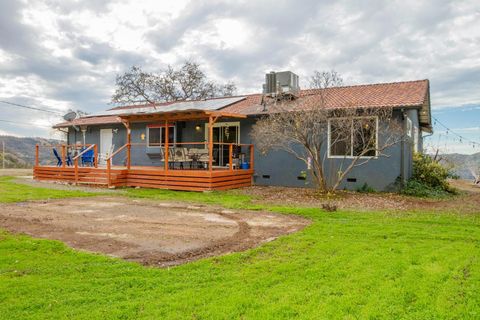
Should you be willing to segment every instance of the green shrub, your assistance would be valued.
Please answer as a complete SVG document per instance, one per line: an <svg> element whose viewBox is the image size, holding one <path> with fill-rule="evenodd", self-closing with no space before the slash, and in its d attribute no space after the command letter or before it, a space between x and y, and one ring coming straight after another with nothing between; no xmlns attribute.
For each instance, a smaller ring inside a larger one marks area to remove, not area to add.
<svg viewBox="0 0 480 320"><path fill-rule="evenodd" d="M419 197L438 198L444 197L450 195L450 192L444 190L440 188L434 188L427 185L421 182L411 179L406 183L406 184L402 190L402 193L406 195Z"/></svg>
<svg viewBox="0 0 480 320"><path fill-rule="evenodd" d="M357 188L356 191L362 193L373 193L377 191L366 183L364 183L361 187Z"/></svg>
<svg viewBox="0 0 480 320"><path fill-rule="evenodd" d="M413 157L413 174L402 190L403 193L409 195L423 197L439 197L451 194L455 194L456 190L450 186L447 179L453 177L450 171L439 163L427 155L419 153L415 153Z"/></svg>

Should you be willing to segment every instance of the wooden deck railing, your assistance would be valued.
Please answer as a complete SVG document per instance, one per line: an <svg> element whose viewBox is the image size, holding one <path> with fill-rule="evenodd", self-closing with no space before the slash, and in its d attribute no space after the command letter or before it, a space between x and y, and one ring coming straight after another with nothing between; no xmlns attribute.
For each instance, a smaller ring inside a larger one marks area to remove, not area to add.
<svg viewBox="0 0 480 320"><path fill-rule="evenodd" d="M79 181L79 160L84 154L93 149L94 151L94 160L93 165L96 169L98 166L98 148L96 144L82 145L75 144L71 145L64 144L62 145L39 145L37 144L35 148L35 166L40 167L40 151L41 147L46 146L49 148L56 148L61 151L62 168L65 168L67 164L68 148L85 148L72 159L74 167L74 181L77 185ZM254 146L250 144L222 143L214 143L213 146L224 146L228 147L228 167L222 170L228 170L232 172L236 169L240 169L241 163L238 163L239 167L234 168L235 151L234 147L240 147L242 152L245 156L249 156L245 162L249 160L249 169L253 169L254 165ZM127 148L126 162L125 165L129 171L131 167L131 159L130 155L132 146L142 146L146 147L147 143L141 142L143 143L127 143L116 150L106 159L106 169L108 186L112 186L112 165L114 157ZM209 144L206 142L175 142L170 145L171 148L190 145L190 146L197 145L204 149ZM168 163L164 168L169 168L169 160L175 161L175 155L169 155L167 150L164 150L164 162ZM158 148L165 148L164 143L159 143ZM213 169L213 165L206 168L212 171ZM226 158L223 164L226 164L227 159ZM243 148L249 148L246 150Z"/></svg>
<svg viewBox="0 0 480 320"><path fill-rule="evenodd" d="M108 187L111 187L111 168L112 158L113 158L119 153L126 148L129 149L127 155L127 169L130 169L131 164L130 153L131 144L130 143L126 143L128 144L125 144L121 147L115 151L106 159L107 167L107 181Z"/></svg>
<svg viewBox="0 0 480 320"><path fill-rule="evenodd" d="M51 144L46 143L41 145L36 143L35 147L35 166L39 166L40 164L40 158L41 148L44 147L50 149L50 154L52 156L54 155L51 151L53 149L60 150L60 158L62 163L61 165L63 168L67 166L68 149L71 148L77 148L75 149L90 147L95 145L91 144L61 144L57 145ZM95 146L95 158L96 160L98 154L97 149Z"/></svg>
<svg viewBox="0 0 480 320"><path fill-rule="evenodd" d="M98 154L97 150L97 146L98 145L94 144L85 149L72 159L74 163L74 169L75 181L75 185L79 184L78 183L78 159L87 152L93 149L94 149L94 166L97 167L98 167L97 154Z"/></svg>

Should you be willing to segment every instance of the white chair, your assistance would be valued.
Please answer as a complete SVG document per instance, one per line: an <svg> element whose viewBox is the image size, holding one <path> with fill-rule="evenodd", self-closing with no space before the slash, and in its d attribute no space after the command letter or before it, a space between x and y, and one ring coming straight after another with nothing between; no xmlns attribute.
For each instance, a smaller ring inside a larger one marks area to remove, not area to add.
<svg viewBox="0 0 480 320"><path fill-rule="evenodd" d="M101 165L106 165L106 162L109 157L110 157L114 150L115 146L116 145L112 144L109 150L105 153L99 153L98 156L98 164Z"/></svg>

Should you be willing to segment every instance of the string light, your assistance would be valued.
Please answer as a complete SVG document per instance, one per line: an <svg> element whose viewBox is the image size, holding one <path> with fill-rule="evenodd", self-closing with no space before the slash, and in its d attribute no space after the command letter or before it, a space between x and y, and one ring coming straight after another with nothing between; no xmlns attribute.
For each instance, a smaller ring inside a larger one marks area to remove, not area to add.
<svg viewBox="0 0 480 320"><path fill-rule="evenodd" d="M474 149L476 148L474 147L480 147L480 143L476 141L474 141L459 134L454 131L441 122L436 118L432 116L434 120L434 126L439 125L445 129L445 147L448 141L451 137L453 142L454 142L458 141L461 145L464 142L468 143L466 144L471 144ZM441 132L438 136L438 145L440 145L440 141L442 136Z"/></svg>

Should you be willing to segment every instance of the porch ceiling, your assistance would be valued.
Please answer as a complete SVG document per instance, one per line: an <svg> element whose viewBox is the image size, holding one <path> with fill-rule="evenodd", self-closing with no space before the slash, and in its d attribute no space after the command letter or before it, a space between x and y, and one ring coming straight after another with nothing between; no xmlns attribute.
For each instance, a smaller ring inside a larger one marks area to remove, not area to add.
<svg viewBox="0 0 480 320"><path fill-rule="evenodd" d="M247 116L243 114L222 111L220 110L211 111L205 110L185 110L181 111L177 111L163 112L144 114L122 115L118 117L124 121L133 122L158 121L163 120L173 121L184 120L190 120L209 119L210 117L219 118L223 117L232 118L246 118Z"/></svg>

